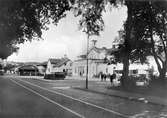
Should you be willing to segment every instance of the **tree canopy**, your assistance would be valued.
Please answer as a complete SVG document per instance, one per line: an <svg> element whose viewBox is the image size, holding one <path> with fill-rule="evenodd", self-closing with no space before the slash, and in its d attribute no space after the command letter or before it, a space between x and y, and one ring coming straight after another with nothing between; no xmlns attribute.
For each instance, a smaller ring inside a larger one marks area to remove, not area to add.
<svg viewBox="0 0 167 118"><path fill-rule="evenodd" d="M66 16L66 11L73 10L75 16L80 16L81 19L79 21L80 29L88 35L90 36L93 35L99 35L100 31L104 30L104 23L102 17L102 13L105 9L105 5L109 2L110 4L117 5L117 0L64 0L1 0L0 3L0 36L1 34L0 41L1 48L2 46L0 53L0 57L4 59L8 57L9 55L18 50L18 47L16 47L16 44L23 43L26 41L31 41L35 39L39 40L40 38L41 40L42 30L46 30L48 29L46 25L52 22L56 25L60 19L61 19Z"/></svg>
<svg viewBox="0 0 167 118"><path fill-rule="evenodd" d="M165 1L156 1L152 2L146 2L142 4L138 7L140 9L136 11L137 15L135 18L135 39L143 40L149 42L150 46L150 48L144 48L145 50L143 51L150 51L149 55L153 56L158 68L158 70L160 74L160 78L164 78L167 70L167 36L166 38L167 32L167 7L166 9L167 2Z"/></svg>
<svg viewBox="0 0 167 118"><path fill-rule="evenodd" d="M47 30L46 24L49 24L51 20L49 19L52 19L52 23L57 24L60 19L64 17L65 17L65 12L69 10L71 8L68 1L66 0L16 0L1 0L0 3L0 53L0 57L4 59L6 58L13 53L17 51L18 47L16 47L16 44L23 43L26 41L30 41L34 39L41 39L42 31L43 30Z"/></svg>

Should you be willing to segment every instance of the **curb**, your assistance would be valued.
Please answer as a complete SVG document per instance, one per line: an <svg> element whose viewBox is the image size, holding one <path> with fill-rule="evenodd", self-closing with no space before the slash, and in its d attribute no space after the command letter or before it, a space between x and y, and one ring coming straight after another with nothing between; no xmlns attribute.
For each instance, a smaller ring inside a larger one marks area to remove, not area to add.
<svg viewBox="0 0 167 118"><path fill-rule="evenodd" d="M132 101L141 102L142 103L154 105L158 105L164 107L162 106L167 106L167 105L162 104L158 103L157 103L150 101L147 100L147 101L144 99L137 98L133 97L129 97L117 95L106 93L98 91L92 90L93 89L88 89L77 87L73 87L71 88L76 89L89 92L100 94L109 96L114 97L121 98L122 99L126 99Z"/></svg>

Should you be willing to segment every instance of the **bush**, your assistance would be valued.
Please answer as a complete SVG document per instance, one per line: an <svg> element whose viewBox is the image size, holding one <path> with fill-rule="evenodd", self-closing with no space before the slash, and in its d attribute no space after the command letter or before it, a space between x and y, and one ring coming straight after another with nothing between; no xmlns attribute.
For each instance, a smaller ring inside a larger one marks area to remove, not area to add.
<svg viewBox="0 0 167 118"><path fill-rule="evenodd" d="M63 80L66 76L67 75L63 72L57 72L54 74L45 74L44 79L58 80Z"/></svg>
<svg viewBox="0 0 167 118"><path fill-rule="evenodd" d="M125 86L132 87L136 86L137 77L131 76L128 77L128 78L124 80L124 82Z"/></svg>

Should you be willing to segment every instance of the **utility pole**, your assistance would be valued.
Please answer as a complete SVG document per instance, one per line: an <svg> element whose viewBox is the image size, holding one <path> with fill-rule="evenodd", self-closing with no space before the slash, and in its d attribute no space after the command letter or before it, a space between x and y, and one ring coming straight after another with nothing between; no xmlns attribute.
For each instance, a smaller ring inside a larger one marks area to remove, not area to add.
<svg viewBox="0 0 167 118"><path fill-rule="evenodd" d="M87 37L87 50L86 63L86 68L87 66L86 71L86 89L88 89L88 55L89 43L89 34Z"/></svg>

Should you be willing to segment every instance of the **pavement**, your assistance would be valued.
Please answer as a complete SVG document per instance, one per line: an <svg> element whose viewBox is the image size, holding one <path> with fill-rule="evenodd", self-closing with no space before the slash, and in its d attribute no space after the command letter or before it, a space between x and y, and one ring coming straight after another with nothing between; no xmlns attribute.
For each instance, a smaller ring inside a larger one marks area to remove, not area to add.
<svg viewBox="0 0 167 118"><path fill-rule="evenodd" d="M144 94L131 92L118 90L111 89L109 80L108 80L101 82L100 79L96 78L89 78L89 81L96 81L96 84L90 85L88 85L88 89L84 88L86 87L80 86L75 87L77 86L72 87L75 89L77 89L90 92L98 93L100 94L112 96L126 99L134 101L142 102L148 104L153 104L158 105L167 106L167 97L163 97L157 96L148 95ZM85 77L66 77L68 78L64 78L67 80L85 80ZM42 78L44 77L40 77L32 76L30 77L28 76L30 78L43 80L41 81L56 81L54 80L46 80ZM27 76L20 76L23 78L23 77L27 78Z"/></svg>
<svg viewBox="0 0 167 118"><path fill-rule="evenodd" d="M117 97L126 99L134 101L142 102L148 104L148 103L151 104L160 105L165 106L163 105L167 106L167 98L163 98L156 96L145 95L137 93L127 92L118 90L108 89L107 87L101 86L89 86L88 89L79 87L75 87L75 89L79 89L80 90L92 92L106 95Z"/></svg>
<svg viewBox="0 0 167 118"><path fill-rule="evenodd" d="M101 84L99 87L99 84L91 85L88 87L88 89L81 87L75 87L73 88L78 89L86 91L98 93L106 95L118 97L127 99L136 101L143 102L147 104L147 103L160 105L165 106L163 105L167 106L167 97L163 97L154 95L155 96L151 95L147 94L147 95L145 94L130 92L124 90L124 91L112 89L111 85L110 84L109 80L107 80L102 82L103 83L105 82L106 84ZM101 82L98 78L91 78L90 81L95 80L95 81L99 81ZM163 91L165 91L164 89Z"/></svg>

